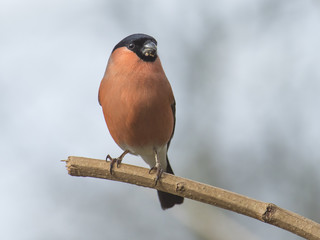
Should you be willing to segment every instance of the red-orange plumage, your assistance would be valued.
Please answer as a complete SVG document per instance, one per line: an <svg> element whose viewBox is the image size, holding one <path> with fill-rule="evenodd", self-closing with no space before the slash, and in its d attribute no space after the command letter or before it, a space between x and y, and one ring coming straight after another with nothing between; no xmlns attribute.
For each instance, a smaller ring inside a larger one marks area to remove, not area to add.
<svg viewBox="0 0 320 240"><path fill-rule="evenodd" d="M174 98L171 87L162 68L161 62L158 57L153 63L143 61L133 52L124 47L115 50L109 60L105 74L100 86L99 93L99 101L103 109L104 116L111 135L115 141L120 146L127 145L135 147L150 145L157 146L162 146L168 143L173 132L174 122L174 117L171 106L174 102Z"/></svg>

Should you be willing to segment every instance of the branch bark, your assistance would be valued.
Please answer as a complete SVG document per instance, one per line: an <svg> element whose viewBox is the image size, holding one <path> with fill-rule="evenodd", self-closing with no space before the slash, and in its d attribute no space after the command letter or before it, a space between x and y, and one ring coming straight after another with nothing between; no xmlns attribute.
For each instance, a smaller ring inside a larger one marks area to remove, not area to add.
<svg viewBox="0 0 320 240"><path fill-rule="evenodd" d="M320 240L320 224L297 214L281 208L271 203L267 203L260 201L238 194L226 190L173 175L165 173L164 172L156 187L155 185L155 174L148 174L149 169L122 163L119 168L115 167L112 176L110 173L110 166L109 162L96 159L70 156L66 162L68 173L73 176L92 177L112 180L134 184L140 186L152 188L209 204L248 216L273 225L291 232L304 238L312 240Z"/></svg>

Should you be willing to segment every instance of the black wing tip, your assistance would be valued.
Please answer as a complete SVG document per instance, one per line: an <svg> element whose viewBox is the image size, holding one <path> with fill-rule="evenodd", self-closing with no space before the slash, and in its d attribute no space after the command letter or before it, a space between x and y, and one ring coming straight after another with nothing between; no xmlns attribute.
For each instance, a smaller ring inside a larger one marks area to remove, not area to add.
<svg viewBox="0 0 320 240"><path fill-rule="evenodd" d="M184 200L184 198L180 196L174 195L166 192L158 191L158 196L160 201L161 207L164 210L168 209L172 207L177 204L182 204Z"/></svg>
<svg viewBox="0 0 320 240"><path fill-rule="evenodd" d="M172 207L177 204L182 204L184 200L184 198L183 197L172 194L166 192L158 191L158 195L162 209L165 210ZM174 174L168 159L168 156L167 159L167 167L165 172L172 174Z"/></svg>

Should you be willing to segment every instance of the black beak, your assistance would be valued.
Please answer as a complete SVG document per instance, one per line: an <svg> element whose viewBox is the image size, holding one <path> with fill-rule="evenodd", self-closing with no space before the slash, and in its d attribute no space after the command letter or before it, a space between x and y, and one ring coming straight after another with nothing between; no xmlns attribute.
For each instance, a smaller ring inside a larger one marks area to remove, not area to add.
<svg viewBox="0 0 320 240"><path fill-rule="evenodd" d="M147 57L155 57L157 53L157 46L154 42L150 41L147 41L143 46L141 52L142 50L142 54Z"/></svg>

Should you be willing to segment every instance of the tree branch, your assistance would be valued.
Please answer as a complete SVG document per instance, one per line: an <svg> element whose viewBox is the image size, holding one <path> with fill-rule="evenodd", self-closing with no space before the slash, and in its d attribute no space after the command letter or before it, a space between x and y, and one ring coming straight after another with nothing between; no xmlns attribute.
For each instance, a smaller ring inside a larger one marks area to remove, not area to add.
<svg viewBox="0 0 320 240"><path fill-rule="evenodd" d="M248 216L273 225L291 232L304 238L312 240L320 239L320 224L297 214L281 208L271 203L266 203L238 194L226 190L165 173L164 172L157 186L154 186L155 182L155 174L148 174L149 169L122 163L119 168L115 168L112 176L110 173L110 163L102 160L71 156L66 160L68 173L73 176L91 177L100 178L124 182L141 186L152 188L209 204Z"/></svg>

